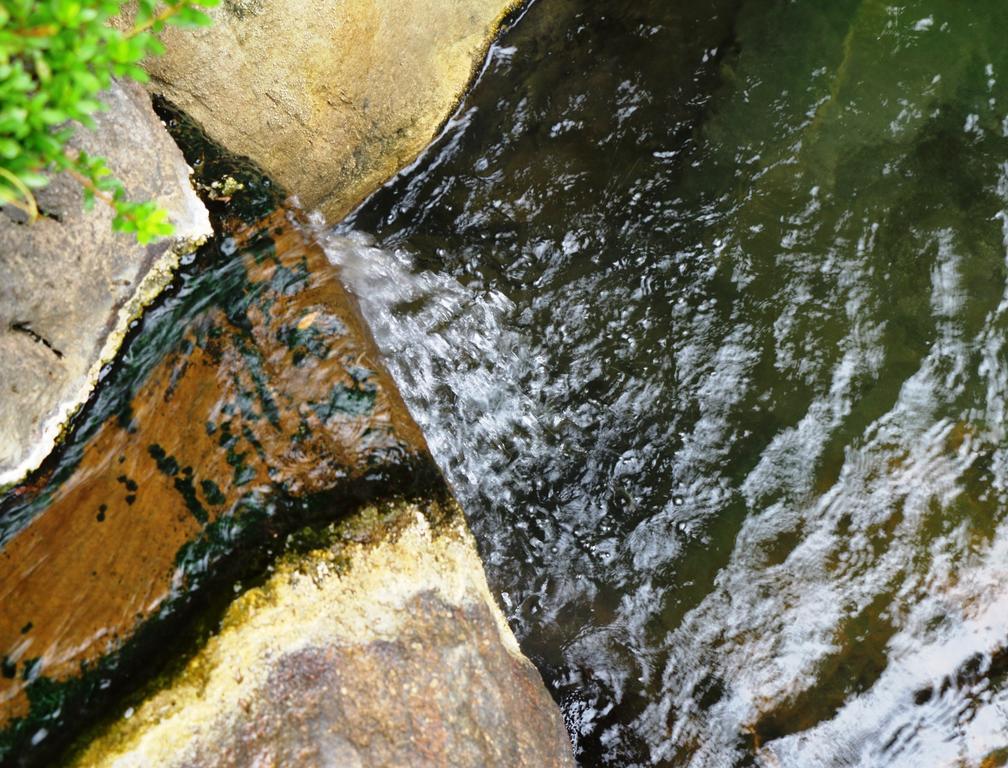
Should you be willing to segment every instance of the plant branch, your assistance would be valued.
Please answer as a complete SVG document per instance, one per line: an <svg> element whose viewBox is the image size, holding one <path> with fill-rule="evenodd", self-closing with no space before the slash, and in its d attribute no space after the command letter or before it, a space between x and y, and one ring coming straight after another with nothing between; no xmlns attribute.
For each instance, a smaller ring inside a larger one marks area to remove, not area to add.
<svg viewBox="0 0 1008 768"><path fill-rule="evenodd" d="M0 166L0 175L11 184L25 200L21 201L13 197L2 195L6 202L12 205L22 211L29 217L29 221L32 223L37 219L39 214L35 197L31 191L20 178L7 169Z"/></svg>
<svg viewBox="0 0 1008 768"><path fill-rule="evenodd" d="M167 6L158 13L146 21L134 27L125 34L126 39L131 38L154 27L155 25L166 21L186 7L189 3L184 1L177 4Z"/></svg>
<svg viewBox="0 0 1008 768"><path fill-rule="evenodd" d="M43 25L39 26L12 31L14 35L20 37L49 37L55 35L60 30L54 25Z"/></svg>
<svg viewBox="0 0 1008 768"><path fill-rule="evenodd" d="M93 180L73 168L66 168L67 173L91 193L94 197L115 210L117 210L114 198L98 187Z"/></svg>

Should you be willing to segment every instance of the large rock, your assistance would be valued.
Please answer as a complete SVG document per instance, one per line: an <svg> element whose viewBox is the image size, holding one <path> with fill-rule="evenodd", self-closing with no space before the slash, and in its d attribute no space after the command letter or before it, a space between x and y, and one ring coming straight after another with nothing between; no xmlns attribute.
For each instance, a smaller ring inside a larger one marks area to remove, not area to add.
<svg viewBox="0 0 1008 768"><path fill-rule="evenodd" d="M283 562L265 586L249 591L230 607L219 634L174 678L99 736L73 763L78 766L230 768L240 766L414 766L538 768L573 765L570 744L558 710L531 663L521 655L513 635L489 593L474 543L455 504L420 507L399 503L371 508L336 530L332 545Z"/></svg>
<svg viewBox="0 0 1008 768"><path fill-rule="evenodd" d="M88 686L116 676L114 659L152 622L164 621L198 587L231 562L249 560L294 527L348 512L376 494L425 492L441 482L421 436L381 363L356 307L324 254L281 212L238 233L235 254L208 265L150 320L105 388L85 428L73 436L51 477L10 492L0 508L0 761L41 732L49 742L74 723L74 708L95 698Z"/></svg>
<svg viewBox="0 0 1008 768"><path fill-rule="evenodd" d="M226 0L212 12L215 22L211 28L192 30L168 29L164 34L167 54L148 62L153 88L198 121L211 138L231 151L251 158L308 208L318 208L332 221L343 217L355 204L418 155L451 113L485 54L503 16L517 4L516 0Z"/></svg>
<svg viewBox="0 0 1008 768"><path fill-rule="evenodd" d="M186 601L230 585L228 578L259 578L265 563L290 534L297 545L262 588L250 591L229 608L221 631L168 687L91 747L81 764L162 766L335 765L551 766L572 764L559 710L517 644L490 595L471 536L374 346L357 308L319 244L282 210L235 233L221 252L150 317L48 477L10 492L0 504L0 763L49 766L106 694L101 691L143 671L152 652L165 651L163 626L180 626Z"/></svg>
<svg viewBox="0 0 1008 768"><path fill-rule="evenodd" d="M192 250L212 232L206 210L189 185L189 167L151 107L149 98L139 86L116 84L102 96L109 109L97 115L97 131L80 130L74 140L76 147L105 158L133 199L155 199L168 212L177 232L173 238L144 247L129 236L111 231L112 209L99 203L91 213L82 211L82 190L76 181L61 175L36 196L44 214L30 227L12 207L0 212L0 265L4 278L0 283L0 356L4 371L0 388L0 488L19 479L47 456L70 414L86 400L103 365L113 358L131 321L168 284L181 254Z"/></svg>

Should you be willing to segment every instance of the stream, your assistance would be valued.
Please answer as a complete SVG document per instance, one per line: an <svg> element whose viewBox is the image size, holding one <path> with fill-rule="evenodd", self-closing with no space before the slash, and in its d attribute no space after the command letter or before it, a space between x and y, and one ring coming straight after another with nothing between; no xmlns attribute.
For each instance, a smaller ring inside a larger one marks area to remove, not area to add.
<svg viewBox="0 0 1008 768"><path fill-rule="evenodd" d="M888 2L877 0L647 0L624 4L569 0L536 0L497 42L475 86L432 147L336 229L319 230L329 257L357 296L405 398L469 516L492 584L522 645L562 707L582 766L991 766L1008 764L1008 442L1008 45L1008 6L1003 0Z"/></svg>

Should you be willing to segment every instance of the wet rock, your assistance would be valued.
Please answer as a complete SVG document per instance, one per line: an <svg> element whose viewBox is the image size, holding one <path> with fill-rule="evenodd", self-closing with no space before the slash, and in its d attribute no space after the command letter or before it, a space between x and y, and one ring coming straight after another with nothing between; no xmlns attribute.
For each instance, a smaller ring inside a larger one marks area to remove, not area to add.
<svg viewBox="0 0 1008 768"><path fill-rule="evenodd" d="M151 108L149 97L136 85L116 84L102 96L109 109L96 115L97 131L81 130L73 141L78 148L106 159L133 199L155 199L167 210L177 232L173 238L140 247L132 237L111 231L112 209L100 204L90 213L82 211L82 188L68 176L60 176L36 196L43 215L31 226L11 207L0 212L0 264L5 278L0 284L0 356L4 370L0 394L0 487L16 481L48 455L67 418L88 396L103 364L113 357L129 324L170 280L181 254L189 252L211 233L207 212L189 185L189 167Z"/></svg>
<svg viewBox="0 0 1008 768"><path fill-rule="evenodd" d="M7 729L9 745L25 739L42 723L50 732L69 710L70 683L101 669L105 658L122 650L149 621L159 620L228 558L251 558L260 543L285 534L294 519L314 498L331 516L350 511L369 495L407 491L439 479L422 438L383 368L357 310L321 249L309 242L280 211L275 217L240 232L234 256L203 275L189 293L196 312L178 329L169 318L130 345L124 367L130 390L106 419L72 441L53 477L7 495L17 503L0 512L0 524L23 517L22 527L0 533L0 658L0 760ZM149 354L156 358L144 369L135 360ZM176 337L160 351L158 334Z"/></svg>
<svg viewBox="0 0 1008 768"><path fill-rule="evenodd" d="M334 531L331 545L285 561L263 587L249 591L230 607L221 630L181 672L99 736L72 764L79 766L220 766L277 765L320 766L572 766L571 748L557 708L530 662L520 654L516 641L490 595L474 543L456 505L448 504L384 504L370 508Z"/></svg>
<svg viewBox="0 0 1008 768"><path fill-rule="evenodd" d="M0 289L0 356L5 370L0 394L0 487L14 482L41 463L70 414L87 398L103 365L114 357L130 322L169 281L180 255L192 251L212 232L207 212L188 182L189 168L150 106L150 99L136 85L116 84L101 97L109 109L96 115L97 131L81 130L73 142L88 153L106 157L134 200L157 200L175 226L175 237L146 246L138 245L131 236L111 232L112 210L99 204L90 214L82 210L83 195L80 185L67 175L58 176L36 196L42 215L31 227L10 207L0 214L0 265L5 273Z"/></svg>
<svg viewBox="0 0 1008 768"><path fill-rule="evenodd" d="M212 11L216 23L208 29L165 31L166 54L149 62L153 88L199 122L211 138L233 152L250 158L310 209L318 208L332 221L343 217L352 207L419 154L454 109L506 13L518 4L513 0L395 0L334 2L330 0L229 0Z"/></svg>

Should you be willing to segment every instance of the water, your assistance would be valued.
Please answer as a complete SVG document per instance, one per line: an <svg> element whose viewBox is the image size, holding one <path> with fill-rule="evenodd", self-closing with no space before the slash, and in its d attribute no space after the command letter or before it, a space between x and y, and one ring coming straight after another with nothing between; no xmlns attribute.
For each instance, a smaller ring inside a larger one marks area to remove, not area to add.
<svg viewBox="0 0 1008 768"><path fill-rule="evenodd" d="M470 516L491 580L521 641L562 706L582 765L779 766L991 766L1008 764L1008 455L1005 431L1008 390L1008 7L1004 2L751 0L602 2L537 0L495 47L478 83L430 151L323 240L362 304L412 410Z"/></svg>

